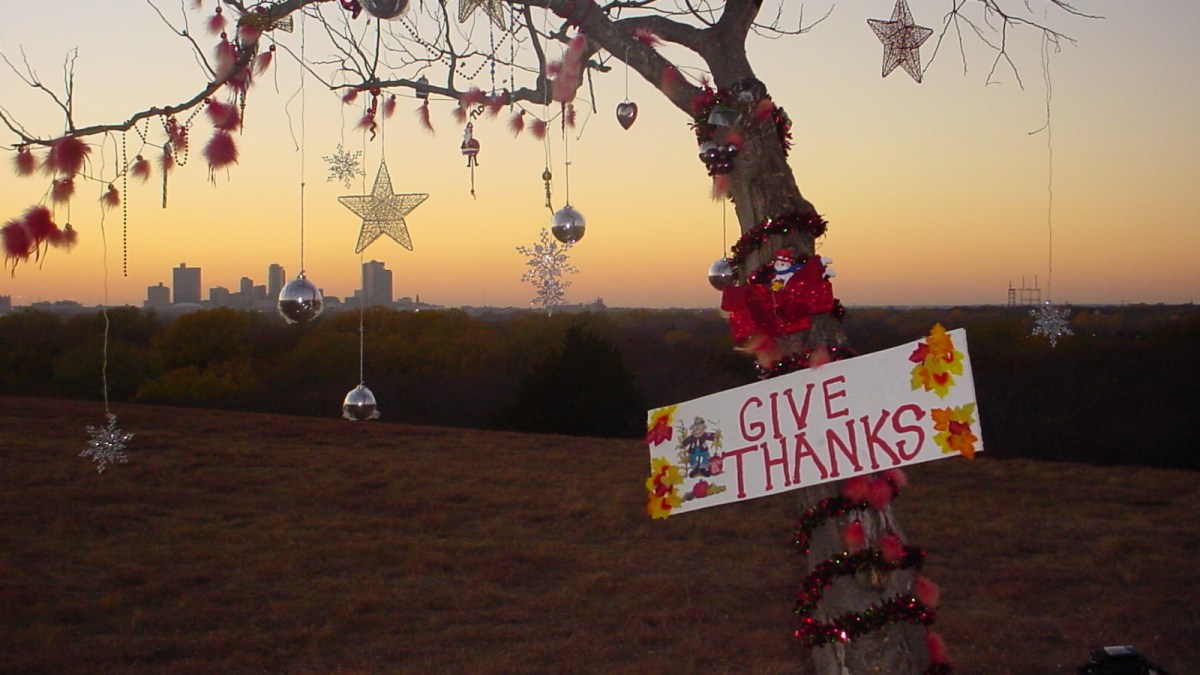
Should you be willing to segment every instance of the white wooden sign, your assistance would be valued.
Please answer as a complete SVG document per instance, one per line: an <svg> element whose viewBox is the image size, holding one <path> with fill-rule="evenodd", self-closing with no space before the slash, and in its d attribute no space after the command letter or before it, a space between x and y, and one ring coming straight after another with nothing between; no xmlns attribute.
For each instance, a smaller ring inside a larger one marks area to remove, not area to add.
<svg viewBox="0 0 1200 675"><path fill-rule="evenodd" d="M983 449L965 330L946 331L938 324L925 339L883 351L834 362L648 412L648 440L652 473L646 481L649 515L655 518L746 500L883 470L960 455L970 458Z"/></svg>

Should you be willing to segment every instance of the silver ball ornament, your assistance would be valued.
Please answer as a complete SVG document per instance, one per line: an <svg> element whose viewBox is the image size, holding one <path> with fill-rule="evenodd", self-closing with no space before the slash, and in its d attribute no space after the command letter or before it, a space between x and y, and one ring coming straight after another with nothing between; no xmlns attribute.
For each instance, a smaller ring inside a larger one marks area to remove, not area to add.
<svg viewBox="0 0 1200 675"><path fill-rule="evenodd" d="M584 235L586 225L584 217L575 209L568 204L554 214L553 223L551 230L557 240L565 244L573 244L579 241Z"/></svg>
<svg viewBox="0 0 1200 675"><path fill-rule="evenodd" d="M353 421L364 421L377 419L380 414L377 408L376 400L371 390L362 384L360 384L346 394L342 408L343 418Z"/></svg>
<svg viewBox="0 0 1200 675"><path fill-rule="evenodd" d="M708 279L710 284L717 290L721 290L736 283L737 279L737 274L736 269L732 266L727 258L720 258L711 265L708 271Z"/></svg>
<svg viewBox="0 0 1200 675"><path fill-rule="evenodd" d="M301 323L310 321L318 317L323 312L323 297L319 289L302 274L286 284L280 292L277 305L278 313L289 323Z"/></svg>
<svg viewBox="0 0 1200 675"><path fill-rule="evenodd" d="M360 0L360 4L369 14L380 19L395 19L405 12L409 4L408 0Z"/></svg>

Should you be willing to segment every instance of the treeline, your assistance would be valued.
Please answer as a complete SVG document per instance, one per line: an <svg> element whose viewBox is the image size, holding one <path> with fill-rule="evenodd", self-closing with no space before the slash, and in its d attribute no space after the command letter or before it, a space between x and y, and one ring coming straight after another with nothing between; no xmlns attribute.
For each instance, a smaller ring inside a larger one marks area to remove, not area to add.
<svg viewBox="0 0 1200 675"><path fill-rule="evenodd" d="M102 313L61 315L26 309L0 318L0 392L13 395L99 399L106 379L110 400L336 417L344 394L359 383L361 339L363 380L377 396L384 421L631 438L644 432L645 409L686 400L754 381L753 364L733 350L725 320L714 310L630 310L548 316L528 311L472 316L458 310L406 312L371 307L361 316L351 311L303 325L287 325L272 314L215 309L170 318L132 307ZM1200 469L1193 448L1200 446L1195 424L1200 376L1200 314L1191 307L1136 306L1075 311L1071 324L1075 335L1061 339L1056 347L1030 335L1032 322L1027 309L1000 307L941 309L851 309L843 324L853 346L863 353L922 338L934 323L967 329L986 448L993 456ZM108 322L107 364L103 345Z"/></svg>

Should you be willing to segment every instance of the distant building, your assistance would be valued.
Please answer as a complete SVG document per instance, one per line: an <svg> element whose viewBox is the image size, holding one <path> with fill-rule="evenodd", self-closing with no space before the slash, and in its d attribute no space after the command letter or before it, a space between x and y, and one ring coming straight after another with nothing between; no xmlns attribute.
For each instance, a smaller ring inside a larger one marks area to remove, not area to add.
<svg viewBox="0 0 1200 675"><path fill-rule="evenodd" d="M201 300L201 267L188 267L182 262L178 267L173 270L173 276L174 304L187 303L199 304Z"/></svg>
<svg viewBox="0 0 1200 675"><path fill-rule="evenodd" d="M12 305L11 296L5 295L0 295L0 315L7 314L12 312Z"/></svg>
<svg viewBox="0 0 1200 675"><path fill-rule="evenodd" d="M171 303L170 288L166 287L161 281L155 286L147 287L147 296L143 306L145 309L164 310L168 309Z"/></svg>
<svg viewBox="0 0 1200 675"><path fill-rule="evenodd" d="M253 294L254 284L252 279L248 277L243 277L240 279L239 290L240 293L247 298L252 298Z"/></svg>
<svg viewBox="0 0 1200 675"><path fill-rule="evenodd" d="M268 276L267 293L268 299L274 302L278 300L279 293L286 284L286 273L282 265L273 263L268 267Z"/></svg>
<svg viewBox="0 0 1200 675"><path fill-rule="evenodd" d="M252 290L252 297L256 304L264 304L268 297L268 287L265 285L255 285Z"/></svg>
<svg viewBox="0 0 1200 675"><path fill-rule="evenodd" d="M392 284L393 278L392 271L386 269L384 263L373 260L363 264L363 284L362 295L367 305L392 305Z"/></svg>
<svg viewBox="0 0 1200 675"><path fill-rule="evenodd" d="M209 295L209 301L212 306L217 307L229 307L231 304L231 292L228 288L221 286L210 288Z"/></svg>

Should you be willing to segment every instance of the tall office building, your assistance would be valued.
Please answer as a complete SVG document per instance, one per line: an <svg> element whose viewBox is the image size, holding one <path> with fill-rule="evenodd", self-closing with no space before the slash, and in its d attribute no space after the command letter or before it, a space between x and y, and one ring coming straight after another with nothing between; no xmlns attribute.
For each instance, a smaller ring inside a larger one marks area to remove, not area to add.
<svg viewBox="0 0 1200 675"><path fill-rule="evenodd" d="M188 267L182 262L178 267L173 270L173 279L174 303L194 303L199 304L201 300L201 267Z"/></svg>
<svg viewBox="0 0 1200 675"><path fill-rule="evenodd" d="M267 291L268 299L272 301L278 300L279 293L286 283L286 273L282 265L273 263L268 267L268 278Z"/></svg>
<svg viewBox="0 0 1200 675"><path fill-rule="evenodd" d="M363 264L363 290L362 295L367 305L392 305L392 271L386 269L384 263L373 260Z"/></svg>
<svg viewBox="0 0 1200 675"><path fill-rule="evenodd" d="M239 291L247 301L248 300L253 298L253 294L254 284L252 279L248 277L244 277L240 278Z"/></svg>
<svg viewBox="0 0 1200 675"><path fill-rule="evenodd" d="M170 293L171 289L167 287L160 281L156 286L147 287L147 297L144 303L144 308L149 309L165 310L170 307L171 302Z"/></svg>

